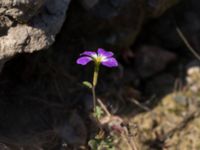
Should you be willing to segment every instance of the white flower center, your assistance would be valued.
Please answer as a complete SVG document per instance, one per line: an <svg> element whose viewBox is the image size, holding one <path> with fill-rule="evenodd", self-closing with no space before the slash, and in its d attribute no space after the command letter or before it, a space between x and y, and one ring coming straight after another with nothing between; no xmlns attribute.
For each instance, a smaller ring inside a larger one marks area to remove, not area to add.
<svg viewBox="0 0 200 150"><path fill-rule="evenodd" d="M96 54L94 54L91 56L96 62L100 63L106 60L107 58L104 56L99 56Z"/></svg>

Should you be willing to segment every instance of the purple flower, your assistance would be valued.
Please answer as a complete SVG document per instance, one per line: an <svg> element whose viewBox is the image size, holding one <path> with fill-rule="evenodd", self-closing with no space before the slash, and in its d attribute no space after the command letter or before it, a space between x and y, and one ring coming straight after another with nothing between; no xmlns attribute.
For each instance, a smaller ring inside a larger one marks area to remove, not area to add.
<svg viewBox="0 0 200 150"><path fill-rule="evenodd" d="M77 64L85 65L89 63L90 61L94 61L97 64L101 64L107 67L116 67L118 66L118 62L117 61L113 56L114 55L113 53L109 51L105 51L104 49L100 48L98 48L97 53L92 51L86 51L80 54L81 57L77 59Z"/></svg>

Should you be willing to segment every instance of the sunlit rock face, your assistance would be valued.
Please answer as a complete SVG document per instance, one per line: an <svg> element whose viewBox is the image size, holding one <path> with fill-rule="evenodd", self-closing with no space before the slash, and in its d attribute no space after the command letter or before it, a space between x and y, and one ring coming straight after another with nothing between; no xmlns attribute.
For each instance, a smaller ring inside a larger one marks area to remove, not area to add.
<svg viewBox="0 0 200 150"><path fill-rule="evenodd" d="M44 6L45 0L36 0L38 1L32 0L2 0L0 3L1 8L0 9L2 14L3 14L12 18L20 21L20 20L25 22L27 21L38 12L38 9L42 7L43 4Z"/></svg>
<svg viewBox="0 0 200 150"><path fill-rule="evenodd" d="M54 41L55 36L60 30L65 18L67 10L70 0L36 0L38 1L32 0L2 0L0 3L0 60L6 60L13 56L17 53L26 52L32 52L44 49L49 47Z"/></svg>

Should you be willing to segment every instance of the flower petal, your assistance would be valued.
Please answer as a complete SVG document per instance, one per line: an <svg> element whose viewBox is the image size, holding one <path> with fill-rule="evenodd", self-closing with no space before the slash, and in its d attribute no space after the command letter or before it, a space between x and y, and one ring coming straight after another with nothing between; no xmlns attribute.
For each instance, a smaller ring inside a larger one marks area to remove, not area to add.
<svg viewBox="0 0 200 150"><path fill-rule="evenodd" d="M117 67L118 65L118 63L116 59L112 57L110 58L108 58L102 61L102 65L109 67Z"/></svg>
<svg viewBox="0 0 200 150"><path fill-rule="evenodd" d="M107 57L112 57L113 55L113 53L109 51L105 51L104 49L100 48L98 48L98 52L97 50L98 56Z"/></svg>
<svg viewBox="0 0 200 150"><path fill-rule="evenodd" d="M86 51L80 54L81 56L84 55L92 57L96 57L94 56L98 57L97 56L96 52L90 51Z"/></svg>
<svg viewBox="0 0 200 150"><path fill-rule="evenodd" d="M92 61L92 58L87 56L83 56L83 57L78 58L76 62L78 64L85 65L91 61Z"/></svg>

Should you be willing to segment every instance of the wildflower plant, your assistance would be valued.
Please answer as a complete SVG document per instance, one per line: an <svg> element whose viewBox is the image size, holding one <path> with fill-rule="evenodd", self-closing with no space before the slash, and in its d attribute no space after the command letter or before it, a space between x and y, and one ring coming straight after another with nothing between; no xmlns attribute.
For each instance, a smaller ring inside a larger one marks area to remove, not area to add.
<svg viewBox="0 0 200 150"><path fill-rule="evenodd" d="M99 113L99 111L100 110L96 108L96 91L95 91L98 79L99 72L100 66L101 65L111 68L113 67L117 67L118 65L118 64L117 60L113 57L115 55L112 52L104 50L105 49L99 48L98 48L97 52L90 51L86 51L80 54L80 57L77 59L76 63L82 65L86 65L90 62L94 62L94 68L93 79L92 83L88 82L89 81L84 81L83 84L90 88L92 90L93 100L93 107L95 113L97 109Z"/></svg>
<svg viewBox="0 0 200 150"><path fill-rule="evenodd" d="M94 62L94 69L93 78L92 82L84 81L83 84L88 87L92 91L93 99L93 115L97 120L101 126L99 134L98 134L92 139L88 142L89 145L91 149L98 150L105 149L110 150L114 150L115 148L116 141L116 137L119 138L119 134L121 136L125 135L125 139L126 137L128 139L126 135L128 132L127 128L123 126L124 122L120 117L112 115L107 109L105 105L98 99L97 99L96 98L96 90L95 90L97 85L100 66L101 65L111 68L114 67L118 67L118 63L116 59L113 57L114 55L111 51L107 51L101 48L98 48L97 52L90 51L86 51L80 54L80 56L77 60L76 63L82 65L86 65L90 62ZM106 126L107 126L109 131L109 134L102 130L104 129L102 128ZM137 148L133 147L131 143L127 143L132 147L133 150L137 150ZM98 102L99 106L95 106L97 101L98 100ZM103 117L102 117L104 112L107 114ZM128 141L130 140L125 140Z"/></svg>

